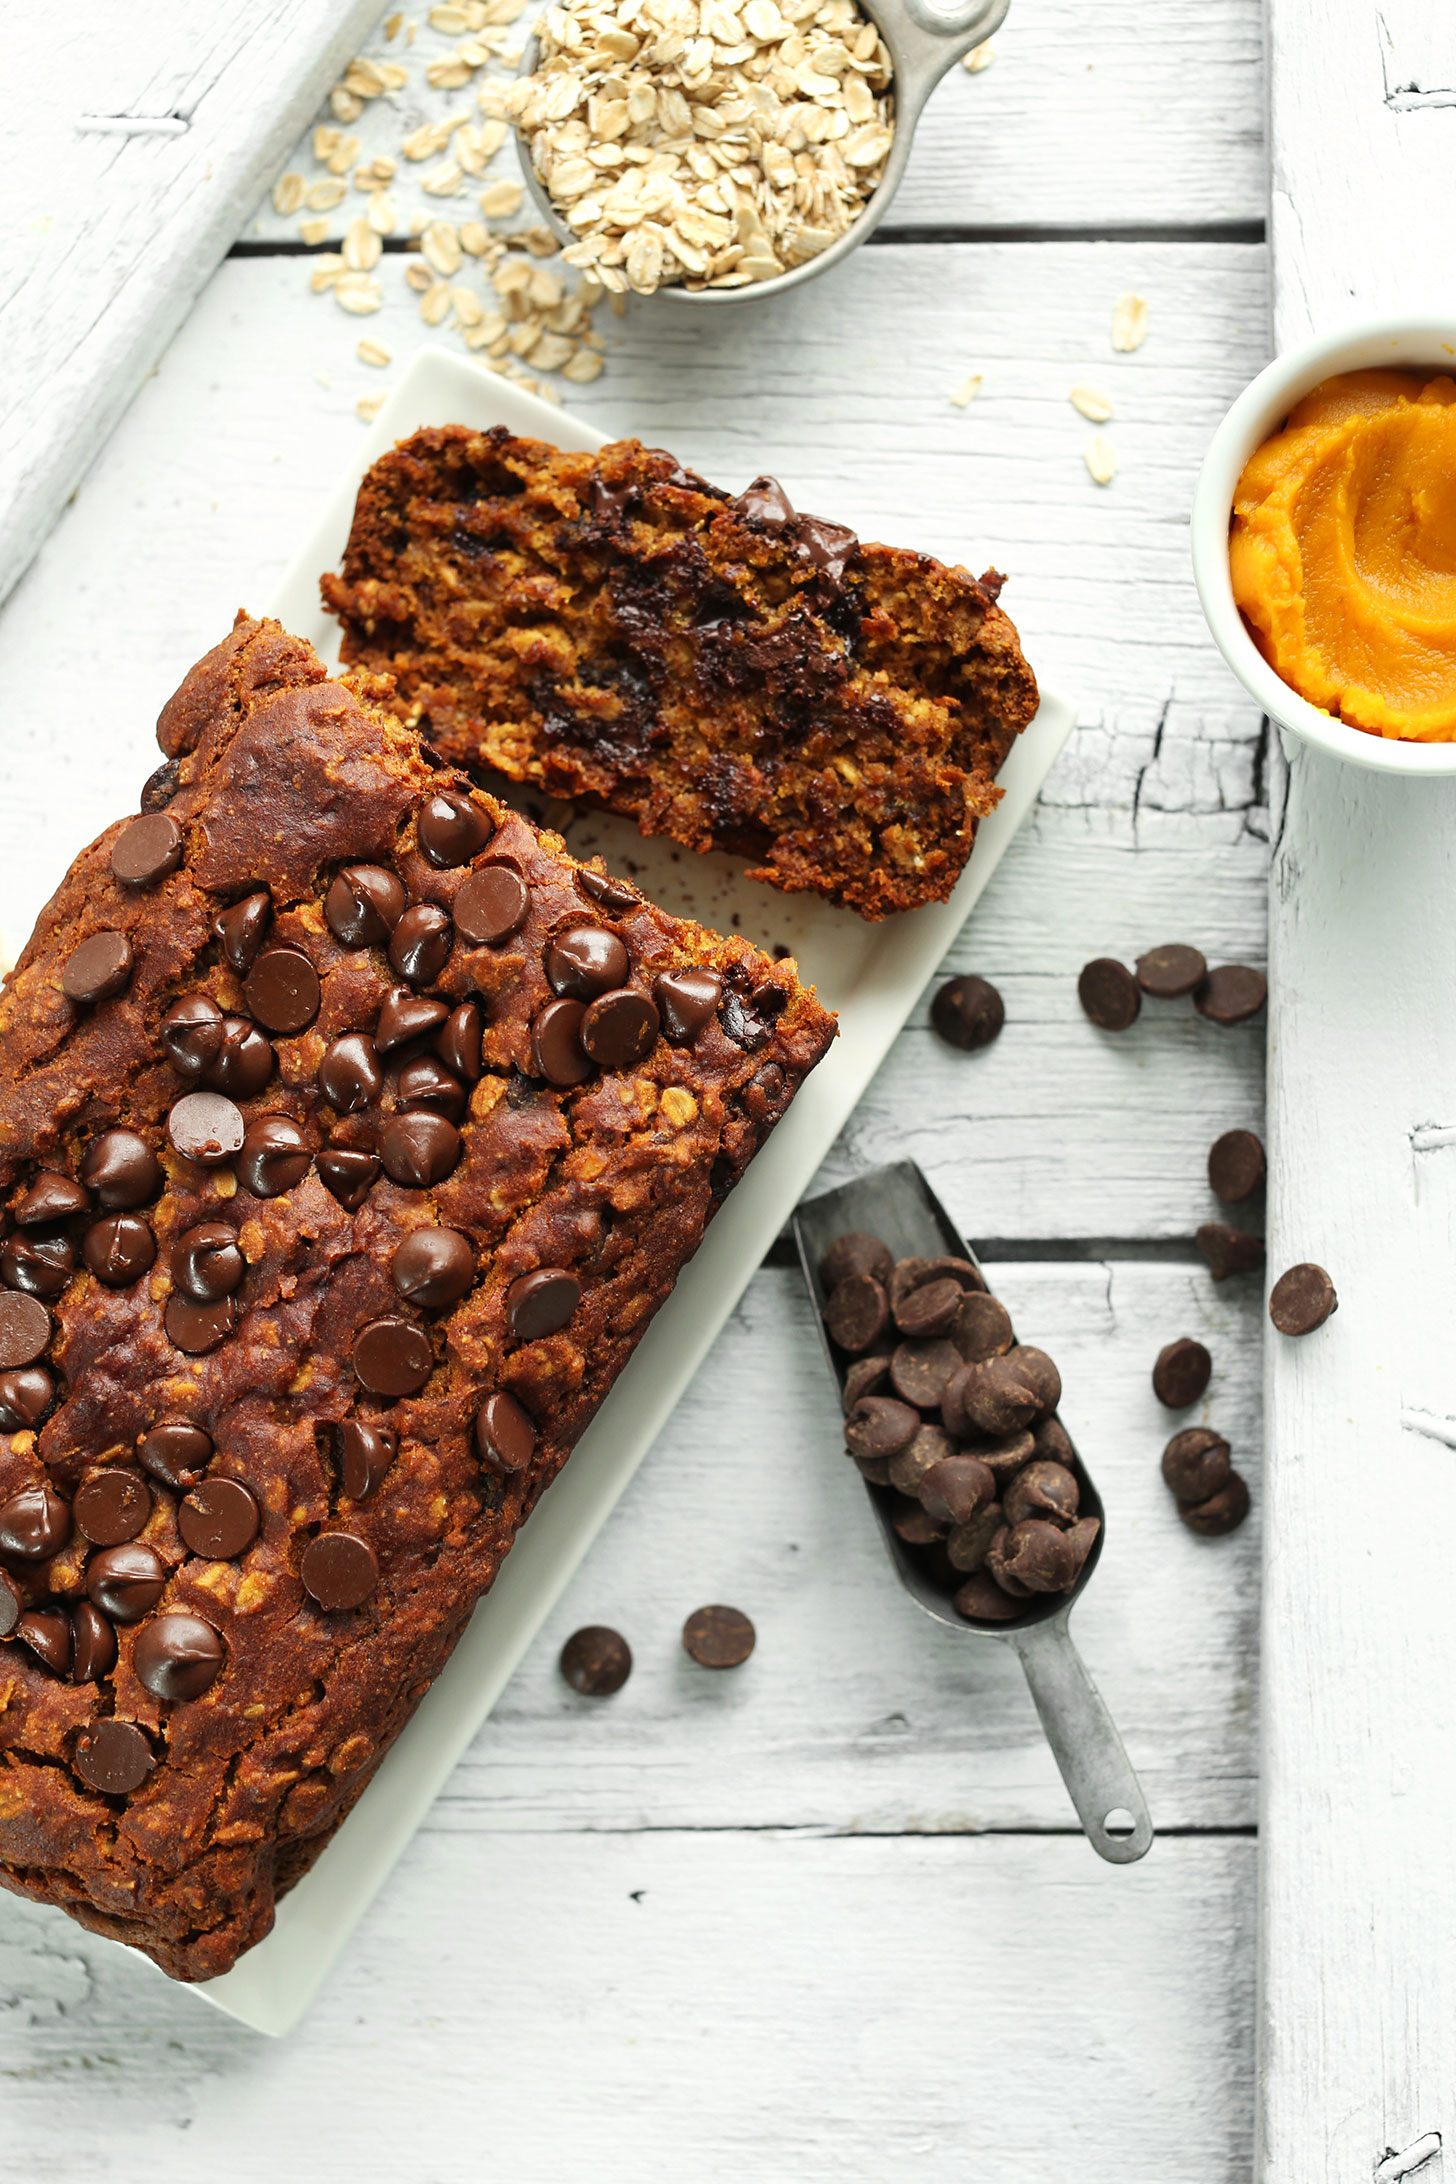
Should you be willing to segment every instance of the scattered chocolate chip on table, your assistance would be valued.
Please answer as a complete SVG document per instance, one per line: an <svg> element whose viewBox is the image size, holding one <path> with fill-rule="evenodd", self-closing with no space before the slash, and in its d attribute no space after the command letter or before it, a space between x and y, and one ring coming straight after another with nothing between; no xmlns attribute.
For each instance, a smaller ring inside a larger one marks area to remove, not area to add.
<svg viewBox="0 0 1456 2184"><path fill-rule="evenodd" d="M1206 960L1198 950L1185 944L1163 944L1137 958L1136 969L1137 983L1148 996L1160 999L1180 998L1195 993L1207 975Z"/></svg>
<svg viewBox="0 0 1456 2184"><path fill-rule="evenodd" d="M936 993L931 1005L932 1027L946 1043L967 1052L983 1049L998 1037L1004 1025L1004 1003L998 990L986 980L974 974L962 974L951 979Z"/></svg>
<svg viewBox="0 0 1456 2184"><path fill-rule="evenodd" d="M1206 1347L1195 1339L1184 1336L1166 1345L1159 1353L1152 1370L1152 1385L1158 1400L1171 1409L1187 1408L1205 1393L1211 1376L1211 1357Z"/></svg>
<svg viewBox="0 0 1456 2184"><path fill-rule="evenodd" d="M1225 1203L1238 1204L1252 1197L1265 1181L1267 1165L1264 1147L1255 1133L1238 1127L1221 1135L1211 1147L1208 1158L1208 1181L1215 1195Z"/></svg>
<svg viewBox="0 0 1456 2184"><path fill-rule="evenodd" d="M687 1618L682 1630L682 1645L689 1656L701 1666L717 1670L734 1668L744 1663L754 1650L756 1635L751 1619L735 1608L724 1605L710 1605L697 1610Z"/></svg>
<svg viewBox="0 0 1456 2184"><path fill-rule="evenodd" d="M1227 965L1213 968L1193 998L1199 1013L1214 1022L1227 1026L1242 1022L1258 1013L1267 1000L1267 982L1263 974L1247 966Z"/></svg>
<svg viewBox="0 0 1456 2184"><path fill-rule="evenodd" d="M1220 1536L1237 1528L1248 1514L1249 1498L1246 1482L1232 1466L1229 1443L1212 1428L1194 1427L1173 1436L1164 1450L1161 1466L1164 1481L1176 1499L1180 1518L1190 1529L1204 1536Z"/></svg>
<svg viewBox="0 0 1456 2184"><path fill-rule="evenodd" d="M1324 1324L1338 1307L1338 1300L1331 1278L1321 1266L1306 1262L1290 1267L1274 1284L1269 1301L1270 1318L1277 1331L1286 1336L1297 1337L1311 1333Z"/></svg>
<svg viewBox="0 0 1456 2184"><path fill-rule="evenodd" d="M632 1655L627 1640L610 1626L584 1626L570 1636L563 1647L559 1661L561 1674L574 1690L583 1696L600 1697L613 1695L623 1687L632 1670Z"/></svg>
<svg viewBox="0 0 1456 2184"><path fill-rule="evenodd" d="M1222 1281L1232 1276L1261 1270L1265 1260L1265 1246L1263 1237L1240 1231L1225 1223L1204 1223L1195 1231L1197 1248L1207 1263L1215 1281Z"/></svg>
<svg viewBox="0 0 1456 2184"><path fill-rule="evenodd" d="M1086 963L1078 979L1078 996L1085 1014L1100 1029L1112 1032L1125 1031L1136 1021L1141 1009L1141 992L1133 974L1118 959L1100 958Z"/></svg>

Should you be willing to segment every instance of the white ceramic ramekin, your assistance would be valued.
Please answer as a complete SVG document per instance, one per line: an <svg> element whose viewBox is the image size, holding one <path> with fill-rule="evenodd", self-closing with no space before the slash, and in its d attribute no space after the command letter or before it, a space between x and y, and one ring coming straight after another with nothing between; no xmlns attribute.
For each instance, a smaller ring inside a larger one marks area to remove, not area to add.
<svg viewBox="0 0 1456 2184"><path fill-rule="evenodd" d="M1273 361L1239 396L1215 432L1202 467L1192 508L1191 537L1195 581L1208 625L1230 667L1268 715L1306 741L1343 760L1372 770L1429 776L1456 775L1456 742L1426 743L1384 738L1344 724L1305 700L1274 671L1253 641L1234 601L1227 545L1234 491L1243 467L1256 448L1279 428L1294 405L1317 384L1335 374L1377 367L1399 367L1456 373L1456 317L1419 319L1391 319L1359 323L1311 341Z"/></svg>

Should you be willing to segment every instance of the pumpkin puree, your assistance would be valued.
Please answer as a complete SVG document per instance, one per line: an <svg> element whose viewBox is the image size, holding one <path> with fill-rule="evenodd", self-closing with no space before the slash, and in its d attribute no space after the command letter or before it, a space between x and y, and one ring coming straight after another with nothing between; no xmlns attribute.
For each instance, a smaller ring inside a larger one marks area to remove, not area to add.
<svg viewBox="0 0 1456 2184"><path fill-rule="evenodd" d="M1229 550L1234 597L1274 671L1309 701L1353 726L1386 737L1428 741L1456 740L1456 380L1396 370L1368 370L1333 377L1312 390L1246 465L1236 489Z"/></svg>

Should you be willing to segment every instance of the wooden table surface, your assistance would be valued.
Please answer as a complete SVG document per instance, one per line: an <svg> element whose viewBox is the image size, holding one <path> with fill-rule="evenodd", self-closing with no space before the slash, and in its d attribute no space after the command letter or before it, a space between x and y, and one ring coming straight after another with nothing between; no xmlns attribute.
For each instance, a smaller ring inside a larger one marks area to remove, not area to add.
<svg viewBox="0 0 1456 2184"><path fill-rule="evenodd" d="M875 245L782 305L706 315L635 303L608 331L607 373L570 398L594 425L659 441L730 487L771 469L799 502L876 535L1009 572L1006 600L1043 681L1079 701L1076 735L946 967L983 971L1006 995L1006 1033L985 1055L954 1055L929 1033L925 995L824 1174L911 1153L986 1257L1024 1332L1059 1358L1069 1420L1109 1504L1109 1547L1074 1627L1148 1790L1160 1839L1139 1867L1104 1867L1081 1840L1013 1659L938 1633L897 1589L839 1434L797 1273L769 1264L299 2032L278 2044L247 2032L57 1915L0 1895L0 2120L12 2158L86 2184L240 2174L537 2180L1025 2178L1048 2184L1221 2184L1249 2173L1252 2124L1261 1309L1257 1282L1213 1284L1194 1253L1212 1137L1262 1115L1264 1024L1219 1031L1182 1003L1149 1007L1125 1038L1094 1032L1075 1000L1082 961L1186 938L1216 961L1263 962L1274 763L1259 718L1206 639L1189 572L1185 521L1199 456L1220 413L1269 352L1257 0L1086 10L1069 0L1016 0L988 71L952 74L931 102L900 199ZM1 927L13 948L78 845L137 799L160 702L241 605L263 600L361 431L354 402L394 380L354 361L361 333L404 358L426 332L392 258L385 310L361 322L317 296L264 213L205 292L0 616ZM1148 1382L1158 1347L1182 1332L1205 1339L1216 1363L1204 1414L1228 1435L1255 1493L1253 1520L1228 1541L1197 1541L1179 1525L1157 1471L1170 1424ZM620 1697L596 1707L572 1697L554 1663L571 1629L601 1619L628 1633L638 1665ZM684 1614L711 1599L743 1606L760 1636L744 1671L709 1679L678 1648ZM1100 489L1084 468L1074 383L1110 394L1119 475ZM1150 301L1147 344L1112 355L1112 306L1129 289ZM946 398L974 370L984 389L964 412Z"/></svg>

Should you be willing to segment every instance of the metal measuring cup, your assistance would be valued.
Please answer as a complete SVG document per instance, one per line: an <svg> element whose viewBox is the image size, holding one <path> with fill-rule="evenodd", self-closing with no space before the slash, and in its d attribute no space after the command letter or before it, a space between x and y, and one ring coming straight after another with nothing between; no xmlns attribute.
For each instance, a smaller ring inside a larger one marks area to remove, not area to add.
<svg viewBox="0 0 1456 2184"><path fill-rule="evenodd" d="M1082 1513L1100 1519L1098 1537L1069 1593L1031 1597L1014 1620L997 1624L969 1622L954 1609L952 1598L895 1533L891 1520L896 1498L889 1490L864 1482L900 1580L918 1606L937 1623L969 1640L1006 1642L1017 1652L1051 1749L1089 1841L1102 1858L1115 1863L1135 1863L1152 1847L1153 1827L1144 1796L1109 1712L1068 1634L1069 1613L1097 1567L1105 1534L1104 1506L1081 1458L1076 1457ZM914 1162L906 1161L874 1170L799 1207L792 1225L830 1368L842 1390L843 1368L824 1327L825 1292L817 1270L828 1244L849 1231L879 1236L895 1257L952 1255L980 1266ZM1123 1813L1132 1823L1109 1828L1109 1819Z"/></svg>
<svg viewBox="0 0 1456 2184"><path fill-rule="evenodd" d="M931 91L955 62L994 33L1008 12L1009 0L967 0L945 12L920 0L859 0L863 11L877 26L892 59L893 139L883 176L872 196L843 234L819 254L773 278L733 289L689 288L681 284L663 285L652 296L693 304L723 305L781 295L837 264L867 239L884 218L905 171L917 122ZM516 134L524 179L544 221L564 246L576 240L537 174L528 142L518 128ZM517 74L533 74L539 55L539 39L533 35L527 43Z"/></svg>

